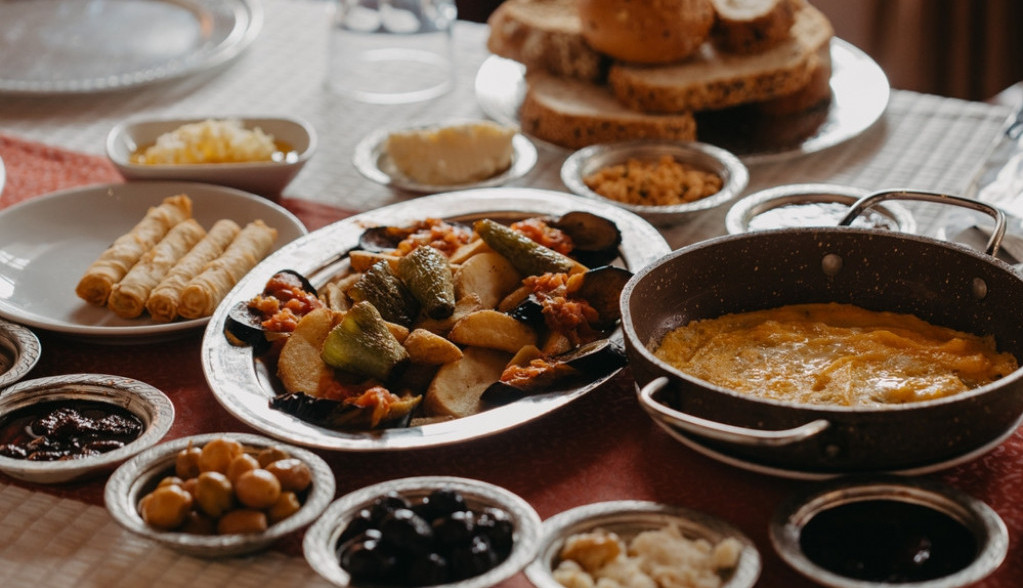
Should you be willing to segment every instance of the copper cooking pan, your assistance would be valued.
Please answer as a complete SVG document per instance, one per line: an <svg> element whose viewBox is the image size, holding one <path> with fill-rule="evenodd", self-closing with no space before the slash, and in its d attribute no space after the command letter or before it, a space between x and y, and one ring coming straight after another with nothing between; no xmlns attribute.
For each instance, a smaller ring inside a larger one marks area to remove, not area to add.
<svg viewBox="0 0 1023 588"><path fill-rule="evenodd" d="M916 470L964 459L992 448L1016 429L1023 413L1023 369L984 387L944 399L880 407L813 406L761 399L733 392L687 375L656 358L646 345L660 340L666 332L692 320L798 303L841 301L874 310L912 313L932 323L983 335L994 335L999 348L1023 359L1023 277L995 256L1004 232L1005 220L1001 211L973 200L920 192L896 192L871 195L855 203L842 224L849 224L860 211L886 199L911 199L947 202L985 211L995 218L996 226L986 252L922 236L844 226L772 230L722 237L674 251L635 274L622 293L623 328L628 356L643 406L659 425L718 456L782 471L828 474Z"/></svg>

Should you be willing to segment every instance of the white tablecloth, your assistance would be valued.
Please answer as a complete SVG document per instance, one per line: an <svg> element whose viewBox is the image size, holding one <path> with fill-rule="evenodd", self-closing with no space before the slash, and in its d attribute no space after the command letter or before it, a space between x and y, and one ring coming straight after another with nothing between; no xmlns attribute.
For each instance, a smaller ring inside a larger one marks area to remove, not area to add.
<svg viewBox="0 0 1023 588"><path fill-rule="evenodd" d="M328 3L312 0L265 0L266 23L258 39L240 59L218 70L171 82L107 94L49 97L0 97L0 133L95 154L103 153L105 136L114 125L127 119L156 117L296 114L310 121L319 132L319 151L284 194L362 211L415 196L386 188L363 178L351 164L353 147L363 136L382 125L401 125L483 115L474 98L473 76L485 57L486 26L460 22L454 31L459 75L456 91L438 100L409 106L359 106L327 93L323 87L328 29ZM249 558L211 562L183 556L138 539L118 527L103 509L0 482L0 586L261 586L325 585L301 559L271 551ZM860 137L818 154L752 167L748 192L786 183L830 182L870 189L905 187L961 194L967 191L999 135L1009 111L1005 108L896 90L882 120ZM665 231L675 247L724 233L724 207ZM558 172L566 152L542 148L537 168L515 185L562 190ZM921 209L919 222L926 232L934 230L940 214Z"/></svg>

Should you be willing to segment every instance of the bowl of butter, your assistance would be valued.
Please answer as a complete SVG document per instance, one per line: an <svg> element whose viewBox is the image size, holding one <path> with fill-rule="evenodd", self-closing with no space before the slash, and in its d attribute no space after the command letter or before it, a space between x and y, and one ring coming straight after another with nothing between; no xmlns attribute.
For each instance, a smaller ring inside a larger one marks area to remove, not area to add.
<svg viewBox="0 0 1023 588"><path fill-rule="evenodd" d="M434 193L502 185L524 176L537 162L537 152L533 143L514 127L485 120L466 120L391 129L380 129L364 137L356 147L352 161L359 172L372 181L399 189L422 193Z"/></svg>

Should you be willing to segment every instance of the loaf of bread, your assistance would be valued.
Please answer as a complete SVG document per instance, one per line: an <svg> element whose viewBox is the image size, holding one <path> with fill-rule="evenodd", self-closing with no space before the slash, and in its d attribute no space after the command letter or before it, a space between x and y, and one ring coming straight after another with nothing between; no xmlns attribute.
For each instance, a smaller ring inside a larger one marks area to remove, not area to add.
<svg viewBox="0 0 1023 588"><path fill-rule="evenodd" d="M695 55L681 62L658 66L641 65L618 62L612 65L608 75L608 82L620 103L638 111L653 113L672 113L724 108L745 103L764 101L793 93L807 85L816 66L815 57L821 49L828 45L833 34L831 24L821 12L807 4L797 12L790 37L767 51L751 55L740 55L721 52L708 43L703 44Z"/></svg>
<svg viewBox="0 0 1023 588"><path fill-rule="evenodd" d="M487 43L488 50L492 53L521 63L531 70L536 69L548 71L554 74L592 81L598 81L604 79L610 59L589 46L581 34L581 27L576 0L506 0L493 12L488 20L490 31Z"/></svg>
<svg viewBox="0 0 1023 588"><path fill-rule="evenodd" d="M760 53L780 44L789 38L797 10L805 0L712 0L717 18L711 33L711 40L719 50L730 53L747 54Z"/></svg>
<svg viewBox="0 0 1023 588"><path fill-rule="evenodd" d="M626 108L617 102L608 87L574 79L556 76L547 72L533 71L526 74L526 92L520 110L520 126L523 131L537 138L573 150L593 144L646 138L689 141L696 139L696 125L691 112L666 115L648 114Z"/></svg>
<svg viewBox="0 0 1023 588"><path fill-rule="evenodd" d="M650 64L668 63L681 60L692 54L707 39L715 20L715 10L710 0L577 0L582 35L589 45L598 51L622 61Z"/></svg>

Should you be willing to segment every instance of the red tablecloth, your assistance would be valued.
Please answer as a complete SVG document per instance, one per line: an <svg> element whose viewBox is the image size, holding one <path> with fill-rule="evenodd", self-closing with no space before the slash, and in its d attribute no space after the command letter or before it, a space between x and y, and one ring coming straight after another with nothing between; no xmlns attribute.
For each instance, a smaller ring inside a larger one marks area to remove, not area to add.
<svg viewBox="0 0 1023 588"><path fill-rule="evenodd" d="M479 440L441 448L390 453L320 453L335 470L339 495L387 479L417 475L455 475L482 479L514 491L529 501L544 519L574 506L607 500L626 499L654 500L704 511L723 518L744 531L759 547L765 563L759 586L796 587L813 585L780 561L768 539L768 523L777 505L786 497L815 483L756 474L711 460L675 442L645 415L635 398L633 382L627 370L612 381L575 402L529 424ZM114 374L142 380L162 390L173 400L178 415L167 439L203 432L251 430L222 409L210 392L200 366L201 331L173 341L132 347L105 346L69 340L55 334L39 332L44 347L41 360L29 377L88 372ZM1002 516L1010 530L1010 552L1006 562L981 585L996 588L1016 587L1023 583L1023 557L1019 543L1023 528L1023 438L1018 431L1008 441L978 460L932 476L987 502ZM56 189L89 183L121 181L117 171L103 158L66 152L0 135L0 155L7 165L8 181L0 207ZM312 230L345 216L345 211L288 198L281 201ZM3 478L12 483L101 505L103 480L64 486L34 486ZM299 555L298 536L285 540L276 548ZM521 574L505 585L529 586Z"/></svg>

